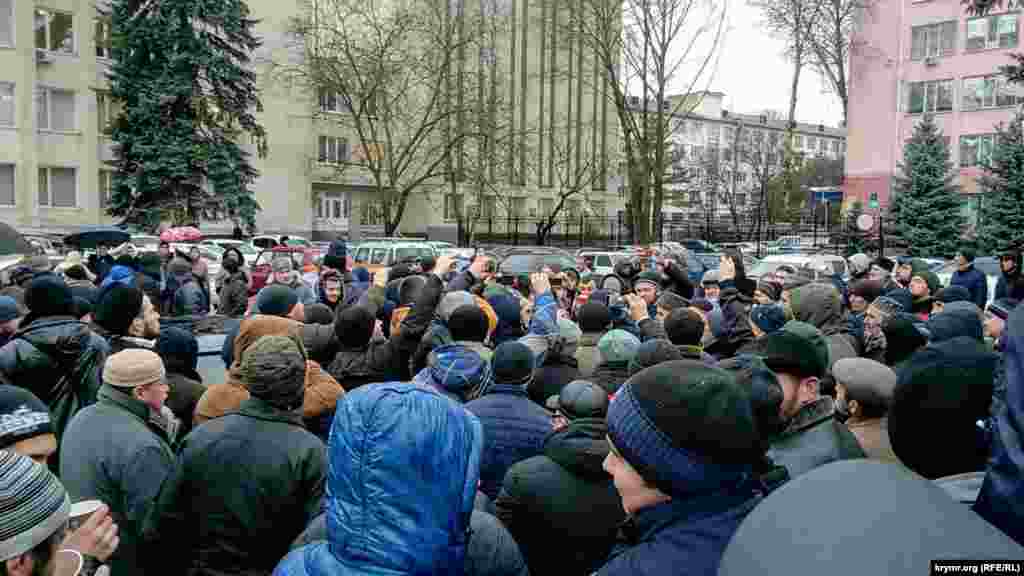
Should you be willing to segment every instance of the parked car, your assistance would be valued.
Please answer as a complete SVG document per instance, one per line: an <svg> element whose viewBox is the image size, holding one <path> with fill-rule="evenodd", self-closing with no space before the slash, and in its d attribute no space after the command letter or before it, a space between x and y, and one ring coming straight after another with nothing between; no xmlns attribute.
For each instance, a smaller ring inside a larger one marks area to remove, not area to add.
<svg viewBox="0 0 1024 576"><path fill-rule="evenodd" d="M799 254L802 250L802 240L800 236L795 235L791 236L783 236L774 241L767 244L767 254Z"/></svg>
<svg viewBox="0 0 1024 576"><path fill-rule="evenodd" d="M25 236L25 240L39 252L43 255L51 258L58 257L59 253L50 239L40 236Z"/></svg>
<svg viewBox="0 0 1024 576"><path fill-rule="evenodd" d="M203 244L179 243L170 243L171 251L187 254L194 248L198 249L202 258L204 259L207 265L208 274L211 280L220 272L223 249L219 246Z"/></svg>
<svg viewBox="0 0 1024 576"><path fill-rule="evenodd" d="M281 240L286 237L289 238L287 242L288 246L304 247L311 248L312 246L311 242L304 237L291 235L260 235L252 238L250 242L256 249L269 249L281 245Z"/></svg>
<svg viewBox="0 0 1024 576"><path fill-rule="evenodd" d="M768 274L773 273L781 266L788 265L810 274L816 279L824 278L833 274L839 274L844 276L847 274L846 261L843 257L836 255L819 254L815 255L800 255L778 254L768 256L758 262L758 264L747 271L747 276L756 280ZM826 268L830 271L827 275L823 272Z"/></svg>
<svg viewBox="0 0 1024 576"><path fill-rule="evenodd" d="M605 276L613 273L614 265L620 260L636 256L636 253L626 252L614 252L584 251L579 254L578 258L587 258L592 259L592 273L596 281Z"/></svg>
<svg viewBox="0 0 1024 576"><path fill-rule="evenodd" d="M157 252L161 241L159 237L154 235L132 235L130 241L140 252Z"/></svg>
<svg viewBox="0 0 1024 576"><path fill-rule="evenodd" d="M685 239L679 242L685 248L695 253L717 253L721 252L718 246L706 241L698 239Z"/></svg>
<svg viewBox="0 0 1024 576"><path fill-rule="evenodd" d="M981 256L974 259L974 267L978 270L985 274L988 290L988 303L994 299L995 290L1001 275L1000 261L995 257ZM955 261L951 261L937 270L933 270L939 278L943 286L948 286L952 278L952 274L959 268Z"/></svg>
<svg viewBox="0 0 1024 576"><path fill-rule="evenodd" d="M201 241L201 245L217 246L223 250L230 248L238 249L242 254L246 264L250 266L256 261L260 251L248 243L240 240L228 239L209 239Z"/></svg>
<svg viewBox="0 0 1024 576"><path fill-rule="evenodd" d="M557 267L561 269L576 268L576 260L560 251L538 249L530 252L518 251L506 256L501 260L498 266L498 274L503 278L514 277L535 272L546 266Z"/></svg>
<svg viewBox="0 0 1024 576"><path fill-rule="evenodd" d="M359 266L367 268L371 275L381 270L402 262L412 262L427 257L437 258L437 254L434 248L425 242L407 242L369 242L361 243L353 256L354 266Z"/></svg>

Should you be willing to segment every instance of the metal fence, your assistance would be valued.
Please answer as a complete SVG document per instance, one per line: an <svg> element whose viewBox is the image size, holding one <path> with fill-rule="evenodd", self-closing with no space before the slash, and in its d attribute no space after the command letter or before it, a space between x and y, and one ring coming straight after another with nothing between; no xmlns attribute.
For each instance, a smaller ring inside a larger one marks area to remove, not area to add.
<svg viewBox="0 0 1024 576"><path fill-rule="evenodd" d="M855 215L836 218L819 211L816 215L802 215L797 222L769 223L755 214L717 215L696 214L664 216L659 219L655 234L655 242L692 240L696 239L719 244L750 244L752 249L762 255L768 252L770 244L784 237L799 236L801 250L826 251L847 254L863 251L876 254L881 246L877 224L871 230L863 231L858 228ZM570 248L601 248L634 244L634 238L628 217L620 213L616 218L601 218L582 216L558 218L546 233L543 229L549 223L546 218L503 216L477 219L473 224L472 239L465 223L458 223L460 245L479 244L501 244L530 246L543 245ZM885 243L884 229L880 240Z"/></svg>

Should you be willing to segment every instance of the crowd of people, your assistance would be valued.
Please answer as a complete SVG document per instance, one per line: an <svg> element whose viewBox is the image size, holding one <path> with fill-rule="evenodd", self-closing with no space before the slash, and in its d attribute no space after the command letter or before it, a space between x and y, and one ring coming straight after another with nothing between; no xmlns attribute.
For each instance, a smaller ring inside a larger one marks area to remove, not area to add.
<svg viewBox="0 0 1024 576"><path fill-rule="evenodd" d="M314 576L337 574L593 575L746 574L753 569L835 571L830 550L853 566L919 569L923 556L1024 559L1024 311L1020 253L1001 253L1002 276L993 298L966 247L948 287L921 260L850 257L848 279L828 271L784 267L754 282L733 250L695 286L682 264L668 257L619 262L611 275L596 279L585 260L575 269L542 268L509 283L495 275L493 258L483 253L463 264L442 256L374 273L346 267L346 243L335 240L317 269L298 271L287 257L273 261L271 280L250 298L252 276L239 252L226 252L221 273L210 279L198 254L100 254L88 263L75 253L55 268L35 257L16 270L0 296L0 576L71 576L79 573ZM219 313L236 319L223 342L224 380L206 384L197 370L198 345L193 332L160 321L162 316L205 317L216 299ZM100 509L76 520L75 507L91 501Z"/></svg>

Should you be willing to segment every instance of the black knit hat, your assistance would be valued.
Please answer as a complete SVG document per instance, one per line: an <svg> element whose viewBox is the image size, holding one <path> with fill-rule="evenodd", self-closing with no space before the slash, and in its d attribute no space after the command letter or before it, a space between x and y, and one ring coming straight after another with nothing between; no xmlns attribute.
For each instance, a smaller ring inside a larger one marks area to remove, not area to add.
<svg viewBox="0 0 1024 576"><path fill-rule="evenodd" d="M328 306L322 303L316 303L304 308L304 324L331 325L334 323L334 313Z"/></svg>
<svg viewBox="0 0 1024 576"><path fill-rule="evenodd" d="M398 289L399 297L398 305L402 306L409 306L415 303L426 284L426 279L422 276L413 275L402 279Z"/></svg>
<svg viewBox="0 0 1024 576"><path fill-rule="evenodd" d="M880 282L876 280L864 279L853 283L850 287L850 294L859 296L870 304L876 300L881 294L882 290L882 286Z"/></svg>
<svg viewBox="0 0 1024 576"><path fill-rule="evenodd" d="M328 252L324 257L322 262L324 266L344 272L347 267L347 246L344 240L334 240L330 245Z"/></svg>
<svg viewBox="0 0 1024 576"><path fill-rule="evenodd" d="M367 309L361 306L352 306L344 309L339 309L335 322L335 333L342 346L349 348L360 348L367 345L372 339L376 320L372 313Z"/></svg>
<svg viewBox="0 0 1024 576"><path fill-rule="evenodd" d="M681 360L659 364L632 376L616 394L609 407L607 419L610 439L616 451L643 477L665 494L679 497L716 491L747 476L763 453L751 406L749 393L738 384L732 374L721 369L708 367L699 361Z"/></svg>
<svg viewBox="0 0 1024 576"><path fill-rule="evenodd" d="M963 244L957 252L961 255L966 259L968 263L974 262L976 256L976 252L972 245Z"/></svg>
<svg viewBox="0 0 1024 576"><path fill-rule="evenodd" d="M697 312L687 309L679 309L672 312L664 321L664 328L669 341L675 346L689 345L694 346L700 344L704 333L704 322Z"/></svg>
<svg viewBox="0 0 1024 576"><path fill-rule="evenodd" d="M16 443L26 439L53 433L49 409L41 400L29 391L22 387L3 384L0 388L0 449L4 449Z"/></svg>
<svg viewBox="0 0 1024 576"><path fill-rule="evenodd" d="M503 343L496 348L492 358L492 373L495 384L517 385L525 387L532 381L535 367L534 353L524 344L518 341L509 341Z"/></svg>
<svg viewBox="0 0 1024 576"><path fill-rule="evenodd" d="M456 341L485 342L489 329L488 319L482 309L476 305L462 305L454 310L448 318L447 325L452 337Z"/></svg>
<svg viewBox="0 0 1024 576"><path fill-rule="evenodd" d="M643 342L637 350L635 355L629 360L628 369L630 375L636 374L642 370L665 362L684 359L681 351L671 342L667 340L658 338Z"/></svg>
<svg viewBox="0 0 1024 576"><path fill-rule="evenodd" d="M564 386L559 394L548 398L547 407L558 411L570 420L581 418L599 418L604 419L607 413L609 401L607 392L602 388L586 380L575 380Z"/></svg>
<svg viewBox="0 0 1024 576"><path fill-rule="evenodd" d="M137 288L116 284L103 291L94 309L94 319L95 323L115 335L126 335L134 319L140 314L143 304L143 294Z"/></svg>
<svg viewBox="0 0 1024 576"><path fill-rule="evenodd" d="M23 324L27 324L38 318L52 316L73 316L74 306L72 293L65 283L54 275L43 275L33 279L29 284L25 294L25 303L30 312Z"/></svg>
<svg viewBox="0 0 1024 576"><path fill-rule="evenodd" d="M260 290L256 298L256 308L260 314L270 315L284 317L288 315L298 302L298 297L294 290L288 286L282 284L274 283L266 286Z"/></svg>
<svg viewBox="0 0 1024 576"><path fill-rule="evenodd" d="M888 428L893 450L903 463L922 476L932 479L950 475L984 470L989 447L980 439L977 422L989 416L997 357L985 349L983 344L969 337L959 337L930 345L915 353L898 373L898 380L889 413Z"/></svg>
<svg viewBox="0 0 1024 576"><path fill-rule="evenodd" d="M611 322L610 312L607 306L598 302L589 302L582 305L577 312L577 321L582 331L591 333L600 332L607 330Z"/></svg>

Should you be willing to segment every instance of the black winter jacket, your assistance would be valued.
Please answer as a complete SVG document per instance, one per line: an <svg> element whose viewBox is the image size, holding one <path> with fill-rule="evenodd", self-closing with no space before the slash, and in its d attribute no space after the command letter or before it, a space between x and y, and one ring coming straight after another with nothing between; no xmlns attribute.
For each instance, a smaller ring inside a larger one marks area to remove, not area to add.
<svg viewBox="0 0 1024 576"><path fill-rule="evenodd" d="M836 420L833 400L829 397L823 397L802 407L786 426L782 433L772 440L768 455L775 464L786 467L791 479L827 463L841 460L865 458L866 456L858 441L845 425Z"/></svg>
<svg viewBox="0 0 1024 576"><path fill-rule="evenodd" d="M244 401L238 411L213 419L194 429L184 440L174 469L161 492L146 533L146 540L156 546L174 542L174 554L153 554L146 574L239 575L268 575L287 552L292 542L320 511L327 468L326 446L303 427L300 414L283 412L254 397Z"/></svg>
<svg viewBox="0 0 1024 576"><path fill-rule="evenodd" d="M519 462L507 472L496 505L499 517L515 538L533 574L588 575L603 565L615 541L617 529L626 516L611 478L602 466L609 449L606 438L607 427L603 419L587 419L573 420L567 428L554 432L545 441L544 454Z"/></svg>
<svg viewBox="0 0 1024 576"><path fill-rule="evenodd" d="M527 388L528 395L535 402L544 406L548 397L559 394L564 386L570 382L581 378L580 372L575 356L563 356L550 355L545 358L544 364L536 369L534 379Z"/></svg>

